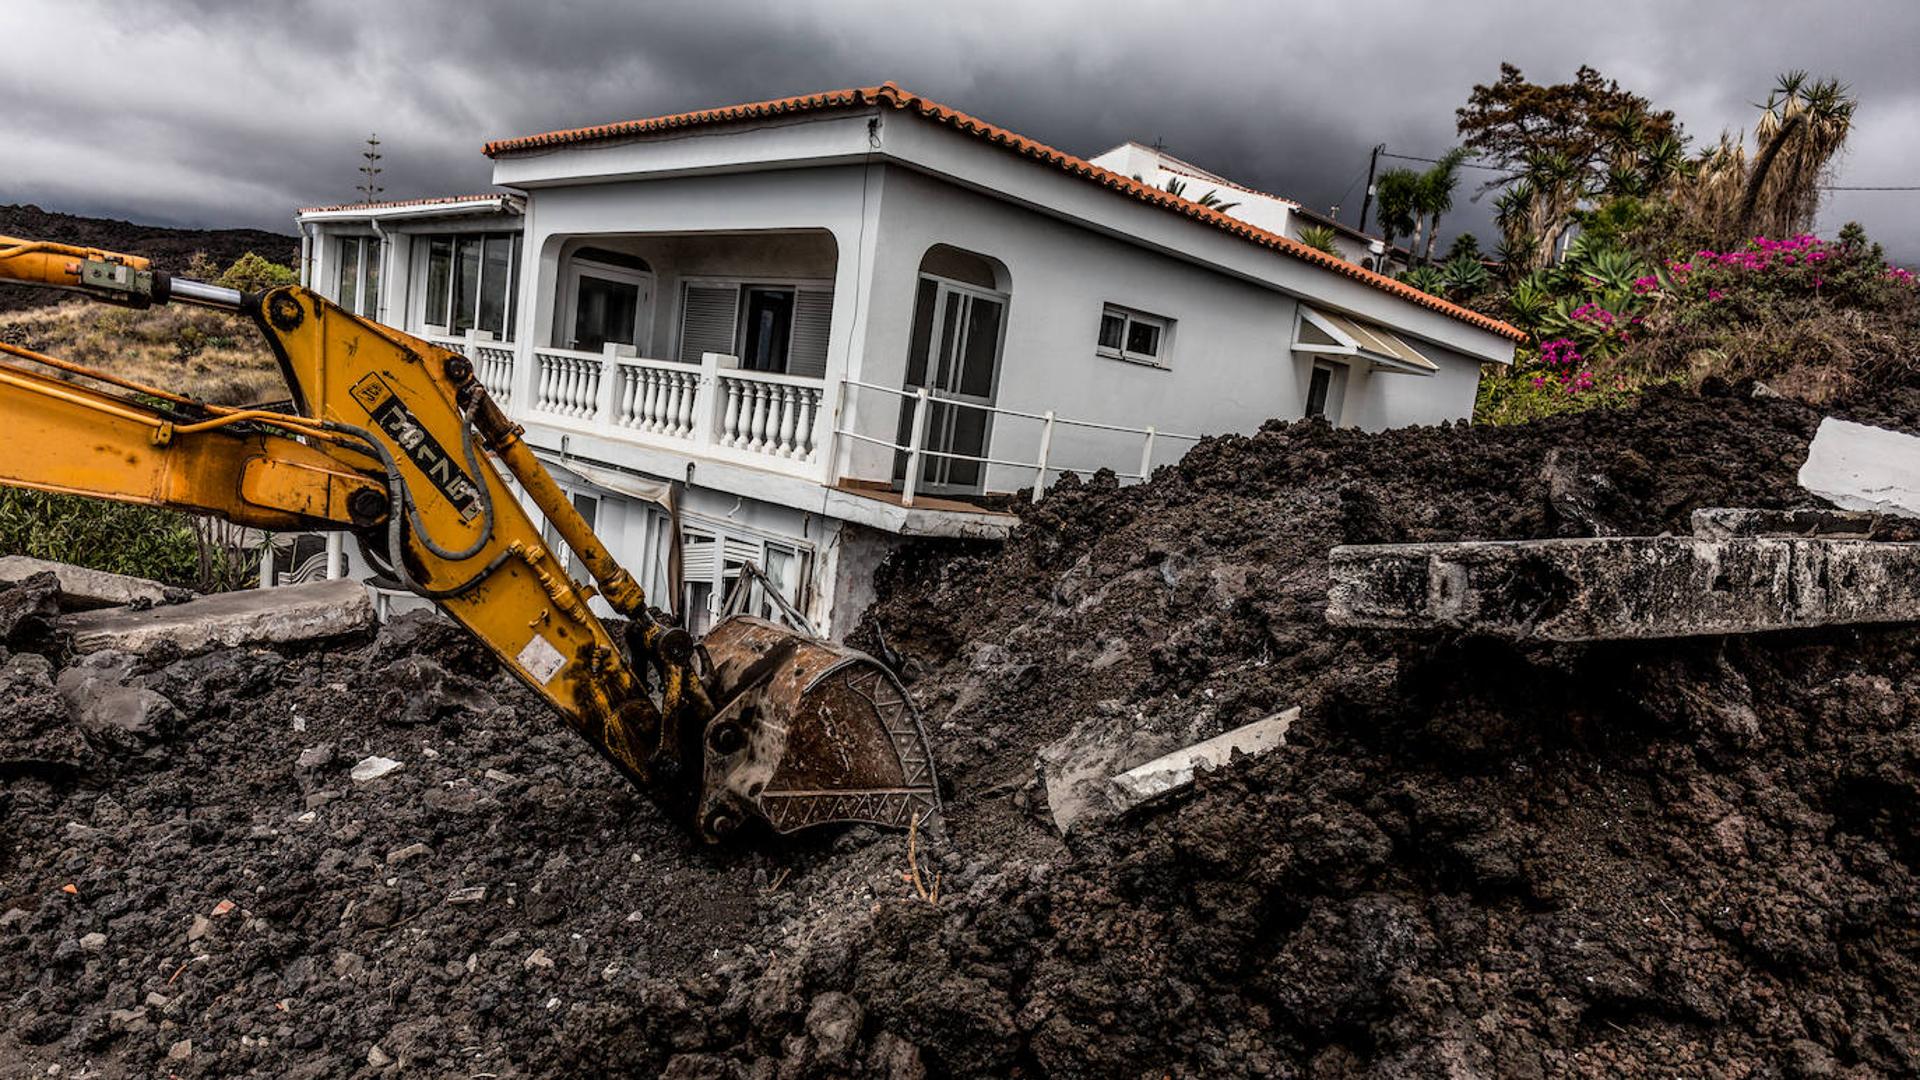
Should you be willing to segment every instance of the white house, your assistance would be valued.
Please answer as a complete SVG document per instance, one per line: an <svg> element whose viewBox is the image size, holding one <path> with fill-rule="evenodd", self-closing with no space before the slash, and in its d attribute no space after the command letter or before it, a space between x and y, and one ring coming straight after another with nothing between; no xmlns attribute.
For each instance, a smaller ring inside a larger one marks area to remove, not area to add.
<svg viewBox="0 0 1920 1080"><path fill-rule="evenodd" d="M1483 363L1509 363L1520 331L1291 240L1284 199L1231 217L1106 169L887 84L497 141L486 145L501 194L301 210L304 280L353 310L463 351L612 548L656 599L698 627L712 616L745 562L758 563L817 627L841 636L868 604L872 568L906 536L1002 538L1013 523L1005 499L1073 472L1110 468L1128 481L1177 460L1201 434L1251 431L1268 418L1321 415L1336 424L1374 429L1468 417Z"/></svg>

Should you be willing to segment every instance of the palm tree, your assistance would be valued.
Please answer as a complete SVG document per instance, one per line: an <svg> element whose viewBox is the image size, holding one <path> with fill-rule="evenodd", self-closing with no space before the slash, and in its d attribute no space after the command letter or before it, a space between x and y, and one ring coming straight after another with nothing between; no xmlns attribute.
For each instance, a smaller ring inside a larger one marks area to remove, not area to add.
<svg viewBox="0 0 1920 1080"><path fill-rule="evenodd" d="M1309 225L1301 228L1297 237L1300 243L1330 255L1344 258L1337 245L1338 231L1331 226L1319 225Z"/></svg>
<svg viewBox="0 0 1920 1080"><path fill-rule="evenodd" d="M1225 213L1239 205L1237 201L1230 202L1221 200L1217 190L1210 190L1199 198L1190 200L1201 206L1209 208L1221 213ZM1168 177L1164 190L1177 197L1185 198L1186 183L1177 177Z"/></svg>
<svg viewBox="0 0 1920 1080"><path fill-rule="evenodd" d="M1381 174L1375 184L1375 197L1379 224L1386 247L1391 249L1397 236L1416 233L1415 205L1420 185L1420 174L1410 169L1396 167Z"/></svg>
<svg viewBox="0 0 1920 1080"><path fill-rule="evenodd" d="M1459 181L1458 170L1466 155L1465 148L1455 148L1445 154L1420 176L1415 194L1415 212L1425 221L1426 233L1423 262L1431 264L1437 241L1439 220L1442 215L1452 209L1454 193ZM1418 234L1420 230L1416 227L1415 247L1419 246Z"/></svg>
<svg viewBox="0 0 1920 1080"><path fill-rule="evenodd" d="M1736 220L1736 237L1761 233L1781 237L1809 230L1820 202L1820 189L1834 160L1850 133L1856 99L1834 78L1811 81L1805 71L1785 73L1770 94L1755 133L1759 149L1745 182Z"/></svg>

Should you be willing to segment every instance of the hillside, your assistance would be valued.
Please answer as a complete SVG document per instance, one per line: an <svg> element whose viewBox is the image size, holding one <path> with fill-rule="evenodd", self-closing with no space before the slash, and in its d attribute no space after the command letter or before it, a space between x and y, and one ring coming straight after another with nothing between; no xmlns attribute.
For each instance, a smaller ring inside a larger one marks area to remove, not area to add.
<svg viewBox="0 0 1920 1080"><path fill-rule="evenodd" d="M48 211L31 204L0 204L0 235L55 241L107 249L149 257L163 271L182 272L196 253L204 253L214 264L225 267L249 251L290 267L298 262L299 240L293 235L250 229L178 229ZM59 302L59 293L16 286L0 286L0 313Z"/></svg>

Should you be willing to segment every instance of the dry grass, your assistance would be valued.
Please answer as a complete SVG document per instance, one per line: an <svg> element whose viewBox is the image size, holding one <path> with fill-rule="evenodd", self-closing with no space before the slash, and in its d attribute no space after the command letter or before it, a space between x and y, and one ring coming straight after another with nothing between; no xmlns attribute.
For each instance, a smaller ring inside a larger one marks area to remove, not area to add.
<svg viewBox="0 0 1920 1080"><path fill-rule="evenodd" d="M237 405L284 398L287 393L273 357L254 325L245 317L189 307L160 307L140 312L79 301L0 315L0 340L214 404Z"/></svg>

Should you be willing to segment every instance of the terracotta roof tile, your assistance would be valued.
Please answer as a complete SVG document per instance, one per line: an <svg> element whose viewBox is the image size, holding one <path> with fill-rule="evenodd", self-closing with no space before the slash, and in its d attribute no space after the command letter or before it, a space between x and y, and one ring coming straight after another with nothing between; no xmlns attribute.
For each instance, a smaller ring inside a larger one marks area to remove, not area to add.
<svg viewBox="0 0 1920 1080"><path fill-rule="evenodd" d="M710 125L845 108L879 106L908 112L976 137L998 147L1301 260L1354 279L1437 312L1519 342L1529 336L1509 324L1455 304L1378 273L1135 180L887 83L877 86L846 89L491 141L483 149L491 157L571 145L607 141Z"/></svg>

